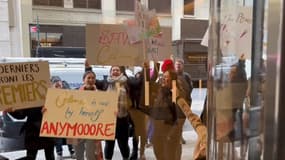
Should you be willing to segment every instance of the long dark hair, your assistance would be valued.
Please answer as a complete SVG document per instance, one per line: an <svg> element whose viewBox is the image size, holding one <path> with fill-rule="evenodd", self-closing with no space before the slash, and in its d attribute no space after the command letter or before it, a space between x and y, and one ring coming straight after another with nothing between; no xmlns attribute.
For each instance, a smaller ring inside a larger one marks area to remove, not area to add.
<svg viewBox="0 0 285 160"><path fill-rule="evenodd" d="M83 75L83 82L84 80L89 73L93 74L95 77L96 80L96 75L93 71L90 70L86 71Z"/></svg>
<svg viewBox="0 0 285 160"><path fill-rule="evenodd" d="M126 73L126 67L124 66L119 66L121 73L126 77L128 78L126 79L129 79L128 75Z"/></svg>

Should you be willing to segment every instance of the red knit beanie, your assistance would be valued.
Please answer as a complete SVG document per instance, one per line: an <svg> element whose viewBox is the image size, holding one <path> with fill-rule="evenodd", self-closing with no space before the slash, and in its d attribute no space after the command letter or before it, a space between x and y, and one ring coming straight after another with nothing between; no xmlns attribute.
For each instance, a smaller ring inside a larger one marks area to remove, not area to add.
<svg viewBox="0 0 285 160"><path fill-rule="evenodd" d="M165 72L169 70L174 70L175 68L174 69L174 64L172 60L170 59L165 59L163 62L161 69L163 73L164 72Z"/></svg>

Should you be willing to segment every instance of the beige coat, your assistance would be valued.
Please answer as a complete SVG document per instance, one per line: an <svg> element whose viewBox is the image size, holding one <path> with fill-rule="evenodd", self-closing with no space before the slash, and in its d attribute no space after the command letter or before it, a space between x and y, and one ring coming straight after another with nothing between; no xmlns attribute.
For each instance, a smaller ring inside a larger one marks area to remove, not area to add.
<svg viewBox="0 0 285 160"><path fill-rule="evenodd" d="M186 101L182 98L179 98L177 101L178 106L179 106L195 130L198 136L198 140L195 147L193 155L194 156L193 159L196 160L202 159L206 159L207 138L207 129L205 125L204 125L199 117L191 111L190 107Z"/></svg>

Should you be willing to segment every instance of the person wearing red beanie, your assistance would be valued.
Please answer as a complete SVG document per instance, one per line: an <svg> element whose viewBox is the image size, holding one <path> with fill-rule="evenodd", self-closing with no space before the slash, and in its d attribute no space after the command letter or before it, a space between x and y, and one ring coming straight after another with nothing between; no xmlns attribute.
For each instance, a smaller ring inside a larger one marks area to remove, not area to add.
<svg viewBox="0 0 285 160"><path fill-rule="evenodd" d="M161 69L163 73L170 70L175 70L173 61L170 59L165 59L163 62Z"/></svg>
<svg viewBox="0 0 285 160"><path fill-rule="evenodd" d="M185 116L181 110L176 104L172 102L172 81L177 79L177 75L175 70L174 63L171 59L165 59L162 64L161 68L163 75L159 84L158 85L158 91L153 105L151 109L150 114L151 120L153 124L153 130L152 141L154 153L157 160L181 160L182 148L181 141L183 125L185 121ZM177 90L180 90L179 86Z"/></svg>

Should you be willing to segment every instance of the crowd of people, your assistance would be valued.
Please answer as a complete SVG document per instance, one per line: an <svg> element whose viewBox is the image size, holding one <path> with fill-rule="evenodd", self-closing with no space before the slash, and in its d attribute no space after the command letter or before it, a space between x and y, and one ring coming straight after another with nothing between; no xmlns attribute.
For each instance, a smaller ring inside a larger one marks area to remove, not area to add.
<svg viewBox="0 0 285 160"><path fill-rule="evenodd" d="M27 121L21 131L25 134L25 146L27 150L27 156L22 159L35 160L38 149L44 149L46 159L51 160L55 159L54 152L54 146L56 146L57 157L62 159L62 145L67 144L71 156L79 160L83 159L92 160L100 160L104 159L109 160L113 158L115 144L116 140L123 160L128 160L145 159L144 150L146 146L153 146L154 153L157 160L180 160L182 153L182 144L186 142L182 136L183 127L186 117L176 102L176 96L184 99L190 108L192 100L191 95L193 87L190 75L184 71L184 60L178 58L174 60L170 59L165 59L161 66L159 63L155 63L153 68L150 68L149 63L145 63L142 71L137 73L134 77L128 77L125 73L125 67L119 66L111 66L110 73L106 80L96 80L96 75L86 60L85 67L85 72L82 77L83 85L78 89L83 91L87 90L91 90L95 92L98 90L109 92L110 91L117 91L119 95L117 108L118 110L116 120L116 129L115 140L105 140L103 149L100 140L78 139L67 140L62 138L53 138L39 137L40 128L42 115L47 111L45 107L41 106L36 108L19 110L14 111L10 109L5 110L17 118L27 117ZM60 77L51 77L52 88L67 89ZM149 81L149 93L145 93L145 81ZM145 105L145 94L149 94L149 104ZM132 137L132 152L129 146L129 137ZM162 75L158 74L161 67ZM174 86L173 80L177 80ZM197 122L202 125L201 121ZM176 90L177 93L172 93ZM142 146L138 147L139 143Z"/></svg>

